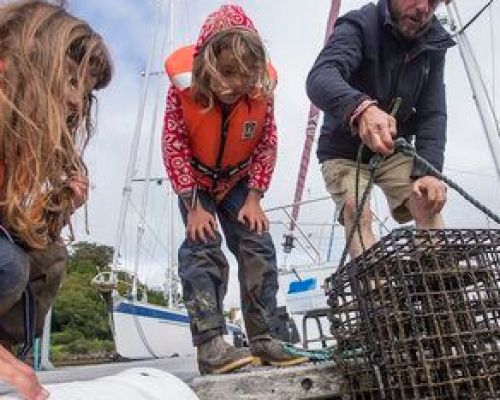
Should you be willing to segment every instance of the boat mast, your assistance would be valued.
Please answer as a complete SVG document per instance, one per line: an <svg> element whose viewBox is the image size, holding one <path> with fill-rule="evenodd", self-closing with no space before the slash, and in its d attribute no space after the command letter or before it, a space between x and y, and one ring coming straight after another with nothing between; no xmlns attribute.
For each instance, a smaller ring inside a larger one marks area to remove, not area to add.
<svg viewBox="0 0 500 400"><path fill-rule="evenodd" d="M460 53L471 88L473 94L473 98L477 108L482 125L486 135L487 142L495 167L497 178L500 182L500 131L494 108L475 56L463 26L459 11L455 1L452 0L447 6L448 15L450 20L451 31L455 33L455 37L458 43Z"/></svg>
<svg viewBox="0 0 500 400"><path fill-rule="evenodd" d="M296 226L304 189L310 161L310 156L317 126L319 115L319 109L311 102L308 116L308 120L306 128L306 135L298 174L290 224L289 233L284 235L285 237L284 247L285 253L290 252L293 245L293 232ZM326 44L331 34L341 6L341 0L332 0L324 39L324 43Z"/></svg>
<svg viewBox="0 0 500 400"><path fill-rule="evenodd" d="M169 265L166 272L167 272L168 307L174 307L178 304L174 304L174 300L172 295L173 281L173 271L172 269L174 265L174 204L175 194L171 185L168 193L169 199L169 215L170 219L169 226L170 224L169 245L170 249L169 250Z"/></svg>
<svg viewBox="0 0 500 400"><path fill-rule="evenodd" d="M114 245L114 250L112 264L113 271L118 270L118 263L120 249L123 239L126 218L128 211L132 189L132 180L135 175L136 171L137 158L138 150L145 110L145 105L149 87L150 74L154 60L154 55L159 35L161 24L161 17L162 1L158 1L157 6L157 16L154 30L153 39L146 67L143 85L139 103L139 108L136 120L127 169L122 194L122 198ZM133 295L135 296L137 289L137 275L135 274L133 278Z"/></svg>
<svg viewBox="0 0 500 400"><path fill-rule="evenodd" d="M151 177L152 162L155 139L157 135L158 112L159 108L163 85L156 84L155 99L153 110L153 116L148 145L147 157L145 171L145 178L143 181L143 189L137 234L134 273L133 299L136 299L137 289L137 280L143 241L146 224L146 216L148 205L150 186L151 182L155 182L155 178ZM157 60L161 60L165 47L167 36L165 33L160 48L156 49L157 53L154 59ZM144 287L142 297L142 301L147 302L147 291ZM160 62L160 71L161 69L161 61ZM164 75L158 75L161 77Z"/></svg>
<svg viewBox="0 0 500 400"><path fill-rule="evenodd" d="M169 198L169 213L170 221L169 244L170 248L169 255L169 263L167 271L168 297L168 307L173 307L172 284L173 273L172 269L174 264L174 209L173 205L175 196L172 183L170 181ZM169 55L174 51L174 0L169 0L170 18L169 46Z"/></svg>

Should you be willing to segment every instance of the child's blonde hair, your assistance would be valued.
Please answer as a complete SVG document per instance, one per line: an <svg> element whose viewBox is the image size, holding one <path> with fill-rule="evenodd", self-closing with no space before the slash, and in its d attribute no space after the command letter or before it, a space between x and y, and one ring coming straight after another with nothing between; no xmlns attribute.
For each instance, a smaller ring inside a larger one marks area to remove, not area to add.
<svg viewBox="0 0 500 400"><path fill-rule="evenodd" d="M250 95L257 97L267 97L272 94L274 87L274 83L271 78L268 71L266 53L260 37L256 32L245 29L233 28L222 31L209 40L194 58L192 83L191 88L194 100L205 107L208 111L214 106L214 95L211 89L210 84L212 80L221 86L224 86L224 78L217 69L217 60L220 54L224 50L229 50L238 62L239 73L250 76L255 75L256 81L253 92Z"/></svg>
<svg viewBox="0 0 500 400"><path fill-rule="evenodd" d="M0 74L0 162L5 166L5 178L0 194L0 222L20 241L32 248L42 248L50 241L57 237L72 208L72 193L67 184L68 176L74 173L86 175L86 167L82 159L82 154L92 134L92 122L90 114L94 98L85 86L86 79L91 78L95 83L93 89L104 88L109 82L113 73L109 53L100 36L93 31L87 23L70 15L60 6L37 0L11 2L0 7L0 61L6 66ZM76 93L82 101L78 110L74 110L68 115L67 85L71 77L67 61L72 59L77 69Z"/></svg>

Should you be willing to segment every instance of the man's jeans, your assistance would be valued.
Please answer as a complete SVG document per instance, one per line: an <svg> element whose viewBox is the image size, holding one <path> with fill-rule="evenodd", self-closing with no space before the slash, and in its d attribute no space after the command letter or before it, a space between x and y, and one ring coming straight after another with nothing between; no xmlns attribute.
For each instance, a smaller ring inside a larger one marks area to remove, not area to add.
<svg viewBox="0 0 500 400"><path fill-rule="evenodd" d="M247 181L245 180L237 184L220 203L216 203L206 192L199 192L199 199L206 210L217 216L226 239L227 246L237 259L242 309L247 334L249 338L272 332L272 323L276 310L276 297L278 285L275 248L269 233L258 234L251 231L237 220L238 213L244 203L248 193ZM203 343L215 336L227 333L223 313L223 300L227 290L229 271L229 264L221 249L222 236L216 232L216 240L207 236L208 243L193 242L186 238L179 250L179 275L182 281L184 301L190 316L194 346ZM185 224L187 212L183 202L179 201L182 216Z"/></svg>

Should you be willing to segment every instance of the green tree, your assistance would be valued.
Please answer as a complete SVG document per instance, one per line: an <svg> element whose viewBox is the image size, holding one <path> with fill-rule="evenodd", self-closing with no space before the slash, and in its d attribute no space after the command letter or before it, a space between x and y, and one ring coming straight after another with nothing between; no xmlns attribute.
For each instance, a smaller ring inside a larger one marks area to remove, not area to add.
<svg viewBox="0 0 500 400"><path fill-rule="evenodd" d="M147 292L148 303L163 306L167 306L167 302L165 298L164 293L161 291L156 290L152 289L148 289Z"/></svg>
<svg viewBox="0 0 500 400"><path fill-rule="evenodd" d="M71 246L70 251L70 262L74 262L85 261L89 262L100 270L107 269L112 260L113 254L113 249L111 246L101 245L94 243L82 242L78 242Z"/></svg>
<svg viewBox="0 0 500 400"><path fill-rule="evenodd" d="M56 354L62 357L68 354L92 353L101 350L109 349L112 342L112 337L109 325L106 304L99 292L91 286L91 280L99 272L107 269L112 259L113 251L111 247L94 243L80 242L73 245L70 249L68 272L53 308L52 343Z"/></svg>

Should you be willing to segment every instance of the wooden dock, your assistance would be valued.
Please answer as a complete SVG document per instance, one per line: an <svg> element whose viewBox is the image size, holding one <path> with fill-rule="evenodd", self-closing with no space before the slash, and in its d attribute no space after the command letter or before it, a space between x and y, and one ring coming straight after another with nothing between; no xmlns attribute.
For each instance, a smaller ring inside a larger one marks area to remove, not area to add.
<svg viewBox="0 0 500 400"><path fill-rule="evenodd" d="M311 363L301 366L283 368L271 367L260 367L246 368L238 372L222 375L208 375L194 378L189 384L201 400L233 400L237 399L254 400L270 400L327 399L338 400L342 399L340 391L341 380L332 362L323 362L321 363Z"/></svg>

